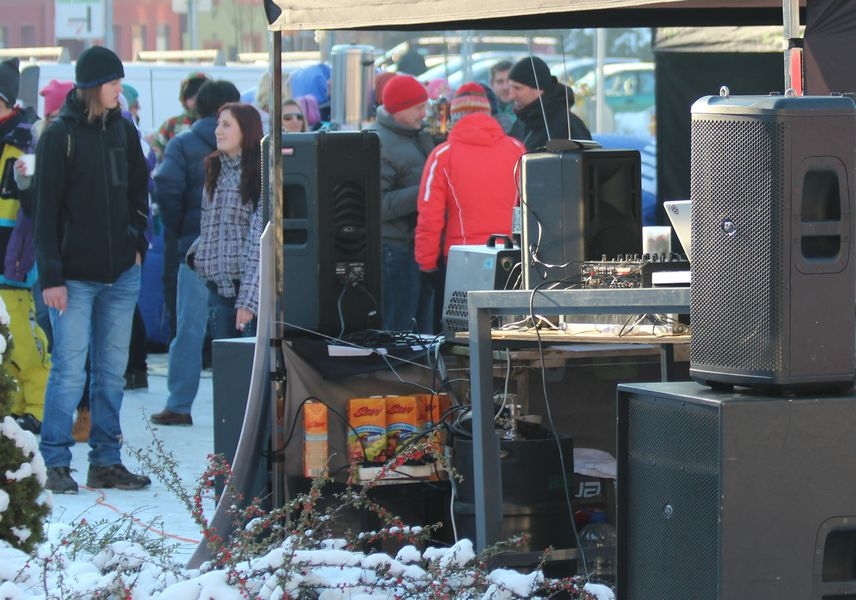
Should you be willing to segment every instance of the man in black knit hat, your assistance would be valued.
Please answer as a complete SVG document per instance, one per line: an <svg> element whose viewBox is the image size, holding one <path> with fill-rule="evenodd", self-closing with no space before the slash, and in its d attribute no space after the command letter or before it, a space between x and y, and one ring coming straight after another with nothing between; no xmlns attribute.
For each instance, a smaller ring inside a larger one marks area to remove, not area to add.
<svg viewBox="0 0 856 600"><path fill-rule="evenodd" d="M108 48L93 46L81 53L75 66L75 89L67 96L58 118L43 131L36 148L34 242L39 279L45 304L49 308L53 332L53 362L47 384L40 448L48 474L45 487L55 493L77 493L79 484L71 477L72 416L80 400L85 384L85 363L88 350L91 365L90 396L91 416L89 464L86 485L91 488L139 489L150 486L150 478L130 472L121 461L122 435L120 417L134 307L139 296L141 264L149 244L145 236L148 214L148 170L134 126L120 115L119 100L124 69L119 57Z"/></svg>
<svg viewBox="0 0 856 600"><path fill-rule="evenodd" d="M528 152L544 147L549 140L576 139L591 140L591 134L582 120L570 110L574 104L574 95L573 90L561 84L550 72L548 65L540 58L531 56L522 59L513 65L509 73L511 84L510 96L517 119L510 130L509 134L524 143Z"/></svg>

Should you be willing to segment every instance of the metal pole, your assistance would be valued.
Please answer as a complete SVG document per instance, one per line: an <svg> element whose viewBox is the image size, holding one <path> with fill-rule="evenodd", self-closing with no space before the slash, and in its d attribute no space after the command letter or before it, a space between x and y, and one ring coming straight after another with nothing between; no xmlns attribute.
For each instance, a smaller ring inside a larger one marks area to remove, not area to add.
<svg viewBox="0 0 856 600"><path fill-rule="evenodd" d="M794 82L791 73L791 56L792 52L800 52L794 42L798 39L799 29L799 0L783 0L784 45L784 85L786 91L794 88Z"/></svg>
<svg viewBox="0 0 856 600"><path fill-rule="evenodd" d="M105 5L104 16L104 25L105 29L104 36L104 43L105 47L115 50L114 46L113 17L113 0L104 0Z"/></svg>
<svg viewBox="0 0 856 600"><path fill-rule="evenodd" d="M189 49L194 50L198 48L197 29L197 0L187 0L187 21L188 35Z"/></svg>
<svg viewBox="0 0 856 600"><path fill-rule="evenodd" d="M281 448L283 433L277 426L280 404L285 411L286 381L280 377L284 367L280 362L282 351L281 345L284 341L284 274L283 231L282 227L284 202L282 160L282 90L282 31L273 31L270 47L269 63L271 71L271 96L272 100L270 108L271 132L270 156L266 157L268 161L271 206L269 212L275 235L273 320L271 341L258 339L256 343L271 343L271 429L271 448L276 449ZM271 485L273 507L282 507L288 499L287 480L284 470L284 460L274 460L271 466Z"/></svg>
<svg viewBox="0 0 856 600"><path fill-rule="evenodd" d="M597 73L596 82L597 82L596 105L595 131L600 132L605 132L606 124L606 118L605 87L603 67L606 50L606 30L599 27L596 31L596 47L595 61Z"/></svg>

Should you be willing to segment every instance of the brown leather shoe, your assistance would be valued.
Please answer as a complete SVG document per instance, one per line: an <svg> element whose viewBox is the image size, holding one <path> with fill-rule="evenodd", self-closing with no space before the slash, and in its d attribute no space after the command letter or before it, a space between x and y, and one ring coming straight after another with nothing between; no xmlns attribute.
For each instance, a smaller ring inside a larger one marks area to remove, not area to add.
<svg viewBox="0 0 856 600"><path fill-rule="evenodd" d="M76 442L81 443L88 442L91 423L91 416L88 408L82 408L77 410L77 417L73 425L72 431L72 435Z"/></svg>
<svg viewBox="0 0 856 600"><path fill-rule="evenodd" d="M153 424L160 425L169 425L190 426L193 424L191 415L187 414L179 413L166 409L161 412L150 415L150 420Z"/></svg>

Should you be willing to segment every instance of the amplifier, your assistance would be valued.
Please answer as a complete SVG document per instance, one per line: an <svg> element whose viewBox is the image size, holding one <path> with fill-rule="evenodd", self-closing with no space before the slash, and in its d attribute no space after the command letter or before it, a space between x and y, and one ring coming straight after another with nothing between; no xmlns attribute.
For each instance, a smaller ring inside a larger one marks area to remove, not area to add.
<svg viewBox="0 0 856 600"><path fill-rule="evenodd" d="M580 264L580 282L582 287L588 289L608 288L671 287L690 286L690 265L681 255L672 253L667 255L647 255L619 256L614 260L588 261Z"/></svg>
<svg viewBox="0 0 856 600"><path fill-rule="evenodd" d="M520 269L521 251L508 236L494 235L489 238L485 245L452 245L448 253L444 293L443 326L447 336L468 329L468 315L467 292L477 290L492 290L519 289L521 273ZM498 247L496 241L501 239L502 245Z"/></svg>

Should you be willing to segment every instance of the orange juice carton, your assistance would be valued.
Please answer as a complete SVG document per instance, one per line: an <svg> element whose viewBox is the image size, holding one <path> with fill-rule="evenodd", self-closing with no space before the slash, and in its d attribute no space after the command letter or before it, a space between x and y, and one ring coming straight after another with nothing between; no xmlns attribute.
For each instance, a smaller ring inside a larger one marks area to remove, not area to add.
<svg viewBox="0 0 856 600"><path fill-rule="evenodd" d="M424 414L419 399L415 396L386 396L387 442L387 457L392 457L411 440L422 433L425 425Z"/></svg>
<svg viewBox="0 0 856 600"><path fill-rule="evenodd" d="M425 430L428 431L435 429L440 423L442 416L447 412L451 405L450 397L445 393L438 394L421 394L417 396L419 400L421 410L424 416L425 426ZM442 445L444 442L444 436L443 432L439 430L431 436L433 446L436 452L442 453Z"/></svg>
<svg viewBox="0 0 856 600"><path fill-rule="evenodd" d="M387 439L386 434L386 400L381 395L363 398L351 398L348 402L348 452L350 461L359 463L366 462L384 462L386 458Z"/></svg>
<svg viewBox="0 0 856 600"><path fill-rule="evenodd" d="M328 408L323 402L308 401L303 405L304 417L304 441L303 464L303 476L311 478L321 475L326 467L328 458Z"/></svg>

